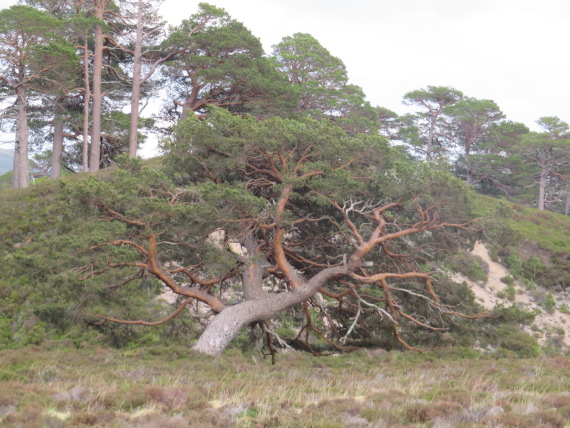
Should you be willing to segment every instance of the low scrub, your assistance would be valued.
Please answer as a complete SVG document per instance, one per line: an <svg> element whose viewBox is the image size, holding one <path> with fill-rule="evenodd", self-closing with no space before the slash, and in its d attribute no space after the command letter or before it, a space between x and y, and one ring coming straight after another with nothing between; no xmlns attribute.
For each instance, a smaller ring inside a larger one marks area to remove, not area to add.
<svg viewBox="0 0 570 428"><path fill-rule="evenodd" d="M179 347L150 347L127 351L115 351L103 348L76 350L53 350L38 347L0 352L0 367L13 378L0 381L0 425L4 427L87 426L107 427L124 426L148 427L239 426L311 426L315 427L376 426L534 426L564 427L570 416L570 359L563 357L520 359L490 359L470 354L468 359L441 350L424 354L395 352L385 353L356 352L352 354L319 358L293 351L281 355L277 365L273 366L259 355L247 356L233 349L215 360ZM512 349L528 349L527 338L505 336L503 343Z"/></svg>
<svg viewBox="0 0 570 428"><path fill-rule="evenodd" d="M466 252L456 254L451 257L448 263L451 270L462 274L474 281L486 282L489 271L489 266L484 260L479 257Z"/></svg>

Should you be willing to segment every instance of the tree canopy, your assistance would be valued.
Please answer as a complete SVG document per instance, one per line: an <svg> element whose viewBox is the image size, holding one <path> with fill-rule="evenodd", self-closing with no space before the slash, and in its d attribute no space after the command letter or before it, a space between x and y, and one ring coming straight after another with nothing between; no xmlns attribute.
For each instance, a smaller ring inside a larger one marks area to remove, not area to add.
<svg viewBox="0 0 570 428"><path fill-rule="evenodd" d="M415 124L412 129L416 129L420 132L421 138L416 137L411 140L412 144L418 149L425 152L427 159L431 159L434 151L434 143L439 136L442 141L449 137L441 130L442 116L445 113L446 109L463 98L463 93L454 88L439 86L429 86L425 89L422 89L409 92L404 95L403 102L407 105L414 105L419 107L423 110L412 117ZM421 146L425 146L424 150ZM439 151L443 151L440 147Z"/></svg>
<svg viewBox="0 0 570 428"><path fill-rule="evenodd" d="M223 108L236 115L251 115L262 121L272 117L326 119L352 136L363 134L385 136L400 153L411 158L427 160L449 168L477 191L529 204L544 200L544 208L567 213L570 209L566 163L554 167L542 185L532 186L537 167L519 141L507 143L510 123L494 100L473 98L453 87L431 85L404 93L403 103L416 110L402 115L380 106L372 106L362 88L350 81L345 63L310 34L301 32L286 36L266 54L259 39L242 23L231 17L225 10L206 3L198 3L196 12L176 26L168 28L156 11L160 0L79 1L22 0L19 14L20 30L27 26L27 49L36 51L39 56L25 58L31 80L18 87L19 95L12 83L8 84L7 63L23 58L10 51L8 38L14 32L7 27L3 31L4 51L1 100L3 129L14 131L17 159L27 156L28 144L39 159L51 159L51 164L35 174L58 178L61 172L92 171L113 165L115 158L127 150L132 159L141 143L169 138L177 123L191 116L207 119L212 106ZM23 167L13 175L16 187L29 179L28 160L16 163ZM556 122L540 124L558 140L564 139ZM33 61L41 66L41 50L47 65L51 61L58 65L35 75ZM148 105L156 107L163 106L159 113L141 116ZM518 141L529 129L519 124L515 133ZM9 17L16 8L2 10L4 24L8 25ZM124 115L130 101L130 120ZM540 188L550 188L548 197Z"/></svg>
<svg viewBox="0 0 570 428"><path fill-rule="evenodd" d="M383 137L360 134L353 136L326 121L272 118L259 122L250 117L240 118L217 108L206 121L191 116L177 127L172 141L165 145L167 166L174 184L165 177L134 168L116 190L94 179L69 186L71 193L110 220L126 227L124 237L93 245L94 254L130 247L133 259L94 267L92 276L107 274L114 269L126 276L116 284L118 288L151 276L183 298L176 310L161 321L139 321L99 314L101 320L123 323L150 324L166 322L189 306L198 317L212 317L194 348L209 354L219 354L245 326L255 322L266 332L270 350L274 340L286 340L272 333L268 320L300 304L303 312L297 337L290 337L290 343L314 351L308 335L316 335L339 349L354 349L358 339L389 342L391 337L411 350L407 328L422 328L436 336L450 330L452 318L463 315L438 298L439 289L428 266L445 247L465 246L470 237L456 232L478 230L470 209L470 196L464 184L447 173L427 167L412 167L392 153ZM370 330L378 332L370 339Z"/></svg>
<svg viewBox="0 0 570 428"><path fill-rule="evenodd" d="M191 114L206 112L209 105L221 106L237 113L251 113L263 115L279 110L278 100L288 98L288 89L283 80L263 55L263 51L260 41L241 23L234 20L222 9L201 3L199 12L173 30L164 44L164 48L176 54L173 58L166 62L165 74L172 79L174 85L171 90L174 106L168 109L173 112L181 109L179 116L182 121Z"/></svg>
<svg viewBox="0 0 570 428"><path fill-rule="evenodd" d="M365 99L365 95L360 87L348 83L348 77L345 65L339 58L335 57L312 36L306 33L297 33L291 36L284 37L281 42L273 47L273 57L276 61L278 70L285 74L299 96L296 112L317 119L327 118L335 122L349 132L376 132L378 128L378 114Z"/></svg>

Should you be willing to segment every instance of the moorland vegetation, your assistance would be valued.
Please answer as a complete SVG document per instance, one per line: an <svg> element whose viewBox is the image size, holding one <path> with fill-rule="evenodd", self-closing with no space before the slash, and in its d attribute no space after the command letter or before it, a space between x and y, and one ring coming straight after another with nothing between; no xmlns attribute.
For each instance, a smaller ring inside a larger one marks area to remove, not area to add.
<svg viewBox="0 0 570 428"><path fill-rule="evenodd" d="M258 39L221 9L201 2L197 13L166 32L154 12L157 2L30 0L0 12L0 92L2 129L16 131L14 170L0 177L0 382L0 419L7 426L192 426L191 421L205 425L280 426L419 425L464 426L564 426L569 417L568 362L562 332L540 332L534 321L541 313L569 312L570 266L569 126L557 117L539 117L540 133L508 120L493 101L470 98L455 88L431 86L404 94L404 102L418 111L401 117L382 107L372 107L359 87L349 83L345 65L307 33L285 37L266 57ZM492 308L483 307L468 284L452 281L455 272L483 285L488 278L485 263L470 252L476 241L484 242L492 259L506 266L504 301ZM145 161L135 156L150 129L159 134L164 156ZM140 98L154 98L166 93L161 113L149 118L140 117ZM531 308L516 303L516 292L531 293L536 304ZM259 384L271 385L271 394L260 396ZM130 101L131 115L121 112Z"/></svg>

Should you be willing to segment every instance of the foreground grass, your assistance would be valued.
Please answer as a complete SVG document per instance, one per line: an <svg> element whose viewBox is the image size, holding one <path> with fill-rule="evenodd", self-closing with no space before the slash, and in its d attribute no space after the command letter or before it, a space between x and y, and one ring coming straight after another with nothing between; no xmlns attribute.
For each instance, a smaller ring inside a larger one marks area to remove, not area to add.
<svg viewBox="0 0 570 428"><path fill-rule="evenodd" d="M521 360L451 359L396 353L374 355L363 353L324 358L316 358L295 352L280 355L277 365L231 352L215 360L191 353L181 347L118 351L106 349L52 350L34 348L0 351L0 425L4 427L160 427L164 428L233 426L242 427L397 427L412 426L445 427L566 427L570 418L570 359L561 357Z"/></svg>

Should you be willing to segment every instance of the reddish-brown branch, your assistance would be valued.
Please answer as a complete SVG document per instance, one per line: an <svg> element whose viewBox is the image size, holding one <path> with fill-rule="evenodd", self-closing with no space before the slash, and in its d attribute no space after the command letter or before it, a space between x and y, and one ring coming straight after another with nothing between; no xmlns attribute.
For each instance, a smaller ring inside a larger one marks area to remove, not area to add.
<svg viewBox="0 0 570 428"><path fill-rule="evenodd" d="M445 328L436 328L421 322L415 318L409 315L403 311L400 310L397 312L405 318L420 326L425 328L436 332L446 331L449 329Z"/></svg>
<svg viewBox="0 0 570 428"><path fill-rule="evenodd" d="M226 306L216 297L202 290L195 289L190 287L181 287L166 271L162 269L156 257L156 234L152 234L149 238L148 263L149 272L160 280L174 292L181 295L194 298L210 306L215 313L221 312Z"/></svg>
<svg viewBox="0 0 570 428"><path fill-rule="evenodd" d="M292 186L288 185L283 190L280 198L276 206L276 212L275 216L276 224L274 231L273 249L275 261L278 266L287 279L291 288L297 288L301 286L303 281L287 260L284 248L284 241L285 229L280 225L285 208L292 190Z"/></svg>
<svg viewBox="0 0 570 428"><path fill-rule="evenodd" d="M431 279L429 276L426 279L426 287L430 295L435 303L438 303L439 300L438 297L434 291L432 286Z"/></svg>
<svg viewBox="0 0 570 428"><path fill-rule="evenodd" d="M384 281L388 278L406 279L411 278L423 278L427 279L430 275L429 273L411 272L401 274L393 273L380 273L369 276L364 277L356 274L355 273L351 274L352 278L362 283L374 283L380 281Z"/></svg>
<svg viewBox="0 0 570 428"><path fill-rule="evenodd" d="M207 286L215 284L220 282L228 278L228 276L220 276L207 280L201 279L185 268L177 268L179 269L170 270L169 273L182 273L188 277L192 282L199 284L203 286Z"/></svg>
<svg viewBox="0 0 570 428"><path fill-rule="evenodd" d="M94 246L90 247L89 250L93 250L107 246L113 246L128 245L133 247L137 249L142 255L147 256L148 256L148 253L146 249L142 246L133 241L125 240L117 240L113 241L104 243Z"/></svg>
<svg viewBox="0 0 570 428"><path fill-rule="evenodd" d="M410 345L403 339L401 337L397 329L397 325L393 323L392 327L392 331L393 329L394 336L398 342L402 344L406 349L417 352L421 353L430 349L424 349L416 348Z"/></svg>
<svg viewBox="0 0 570 428"><path fill-rule="evenodd" d="M112 217L120 220L128 224L144 227L146 228L150 226L148 223L146 223L136 220L130 219L118 212L113 210L105 205L101 203L97 203L96 205L109 213Z"/></svg>
<svg viewBox="0 0 570 428"><path fill-rule="evenodd" d="M293 173L297 174L307 160L312 156L308 154L314 147L314 144L309 144L304 150L302 154L296 164ZM291 155L289 155L285 158L287 158Z"/></svg>
<svg viewBox="0 0 570 428"><path fill-rule="evenodd" d="M195 299L193 298L189 298L184 300L180 306L171 314L165 318L159 321L152 322L140 320L125 320L117 319L100 315L90 315L103 320L103 322L107 321L114 322L122 324L139 325L150 326L157 326L165 323L169 321L175 317L190 303Z"/></svg>

